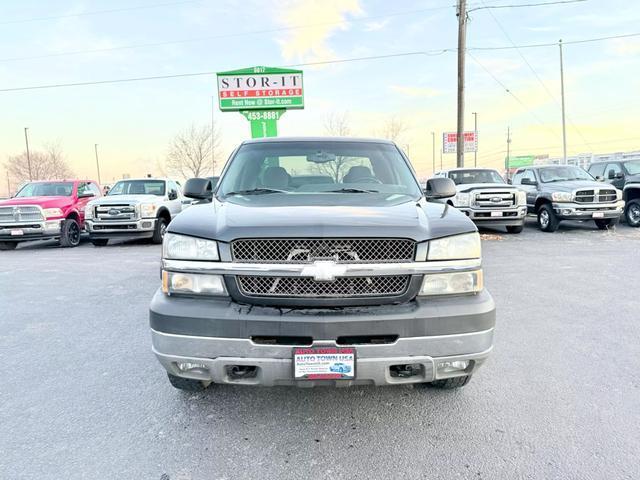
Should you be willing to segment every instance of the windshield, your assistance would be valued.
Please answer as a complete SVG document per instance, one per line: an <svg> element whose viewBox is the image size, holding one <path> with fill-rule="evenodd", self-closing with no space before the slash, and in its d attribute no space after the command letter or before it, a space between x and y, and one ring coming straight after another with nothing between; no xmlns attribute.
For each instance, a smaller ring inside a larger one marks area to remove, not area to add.
<svg viewBox="0 0 640 480"><path fill-rule="evenodd" d="M458 170L449 172L449 177L456 185L482 183L495 183L502 184L506 183L497 171L493 170L488 170L477 169L473 170Z"/></svg>
<svg viewBox="0 0 640 480"><path fill-rule="evenodd" d="M118 195L150 195L165 196L165 182L161 180L127 180L118 182L110 189L107 195L109 196Z"/></svg>
<svg viewBox="0 0 640 480"><path fill-rule="evenodd" d="M591 175L581 168L573 166L559 166L557 167L541 168L539 172L541 180L544 183L572 180L595 180Z"/></svg>
<svg viewBox="0 0 640 480"><path fill-rule="evenodd" d="M629 174L633 175L640 174L640 161L631 161L625 163L625 166Z"/></svg>
<svg viewBox="0 0 640 480"><path fill-rule="evenodd" d="M229 168L221 180L218 196L223 197L240 194L273 193L279 195L323 194L332 195L343 193L380 194L396 194L419 198L421 191L411 169L396 147L390 144L369 142L323 141L283 141L243 145L232 159Z"/></svg>
<svg viewBox="0 0 640 480"><path fill-rule="evenodd" d="M34 183L30 183L24 186L16 195L16 197L54 196L71 196L73 192L73 182L36 182Z"/></svg>

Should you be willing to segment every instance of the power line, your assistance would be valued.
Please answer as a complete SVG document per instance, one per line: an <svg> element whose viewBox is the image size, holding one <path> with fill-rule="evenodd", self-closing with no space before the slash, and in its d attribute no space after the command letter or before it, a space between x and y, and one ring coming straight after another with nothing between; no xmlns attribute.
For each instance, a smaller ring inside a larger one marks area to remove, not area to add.
<svg viewBox="0 0 640 480"><path fill-rule="evenodd" d="M549 43L544 43L520 45L493 47L479 47L467 48L467 50L485 51L498 50L508 50L516 48L520 49L527 48L552 47L557 47L558 43L556 42L551 42ZM614 39L628 38L640 36L640 32L635 32L633 33L616 35L569 41L563 41L563 45L579 44L602 41Z"/></svg>
<svg viewBox="0 0 640 480"><path fill-rule="evenodd" d="M501 5L495 5L478 7L468 10L468 13L475 11L487 9L497 9L510 8L531 7L542 6L555 5L577 3L584 2L588 0L560 0L556 1L539 3L519 4Z"/></svg>
<svg viewBox="0 0 640 480"><path fill-rule="evenodd" d="M143 48L198 42L226 38L231 38L255 35L278 33L293 30L312 28L331 25L342 25L345 21L338 22L322 22L293 26L259 30L221 34L185 39L172 40L166 41L149 43L125 45L112 47L70 51L30 56L2 58L0 62L8 62L77 55ZM412 15L425 12L453 8L450 6L434 7L422 9L389 13L351 19L347 21L356 23L385 18L399 16Z"/></svg>
<svg viewBox="0 0 640 480"><path fill-rule="evenodd" d="M182 0L182 1L145 5L104 10L71 14L41 17L13 20L0 22L0 25L18 24L50 20L96 15L114 13L126 11L138 10L163 7L176 5L196 3L202 3L202 0Z"/></svg>

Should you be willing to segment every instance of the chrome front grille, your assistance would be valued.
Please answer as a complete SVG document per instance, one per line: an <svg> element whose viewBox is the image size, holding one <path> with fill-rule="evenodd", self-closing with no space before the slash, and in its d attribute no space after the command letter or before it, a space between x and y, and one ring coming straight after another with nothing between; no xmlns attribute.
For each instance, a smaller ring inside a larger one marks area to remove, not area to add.
<svg viewBox="0 0 640 480"><path fill-rule="evenodd" d="M11 223L34 222L39 222L44 220L41 208L40 207L31 205L18 205L12 206L0 207L0 223Z"/></svg>
<svg viewBox="0 0 640 480"><path fill-rule="evenodd" d="M516 206L516 195L515 191L480 191L474 195L474 206L481 208L510 208Z"/></svg>
<svg viewBox="0 0 640 480"><path fill-rule="evenodd" d="M317 281L309 277L276 277L242 276L236 277L238 287L242 294L246 296L298 298L350 298L369 297L400 296L406 292L410 281L410 275L399 275L397 276L356 277L341 277L329 282Z"/></svg>
<svg viewBox="0 0 640 480"><path fill-rule="evenodd" d="M601 189L597 190L593 189L589 189L587 190L579 190L575 192L574 196L577 203L608 203L613 202L617 200L617 194L615 189Z"/></svg>
<svg viewBox="0 0 640 480"><path fill-rule="evenodd" d="M415 254L415 241L406 239L337 239L246 239L233 241L231 245L232 257L235 262L258 263L312 263L318 260L330 260L340 263L385 263L408 262L413 261Z"/></svg>
<svg viewBox="0 0 640 480"><path fill-rule="evenodd" d="M94 218L98 221L127 221L136 219L136 209L134 205L126 204L107 204L103 205L95 205Z"/></svg>

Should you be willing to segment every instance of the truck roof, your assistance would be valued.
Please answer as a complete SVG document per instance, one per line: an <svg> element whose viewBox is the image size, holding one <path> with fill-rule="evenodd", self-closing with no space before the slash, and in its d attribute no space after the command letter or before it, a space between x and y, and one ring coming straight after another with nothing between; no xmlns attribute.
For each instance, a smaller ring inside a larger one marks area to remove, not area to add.
<svg viewBox="0 0 640 480"><path fill-rule="evenodd" d="M116 180L113 182L114 184L121 181L176 181L165 177L141 177L139 178L132 178L122 179Z"/></svg>
<svg viewBox="0 0 640 480"><path fill-rule="evenodd" d="M481 167L456 167L458 168L454 168L442 170L440 171L445 172L452 172L459 171L474 170L493 171L497 171L497 170L493 168Z"/></svg>
<svg viewBox="0 0 640 480"><path fill-rule="evenodd" d="M25 182L26 183L39 183L58 182L92 182L97 184L98 182L94 180L88 179L47 179L45 180L36 180Z"/></svg>
<svg viewBox="0 0 640 480"><path fill-rule="evenodd" d="M301 142L351 142L374 143L381 143L394 145L396 144L392 141L384 139L372 138L342 137L320 136L311 136L307 137L272 137L246 140L241 143L244 144L263 143L294 142L298 141Z"/></svg>

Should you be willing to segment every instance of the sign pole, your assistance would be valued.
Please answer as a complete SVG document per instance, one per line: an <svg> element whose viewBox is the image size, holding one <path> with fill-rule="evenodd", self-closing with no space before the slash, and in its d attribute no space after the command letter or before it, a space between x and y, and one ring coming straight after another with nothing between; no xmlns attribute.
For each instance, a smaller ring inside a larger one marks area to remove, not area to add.
<svg viewBox="0 0 640 480"><path fill-rule="evenodd" d="M457 12L459 25L458 26L458 81L457 104L457 149L456 153L457 159L457 167L460 168L464 167L464 109L465 69L465 55L466 33L467 16L466 7L466 0L458 0L458 10Z"/></svg>

